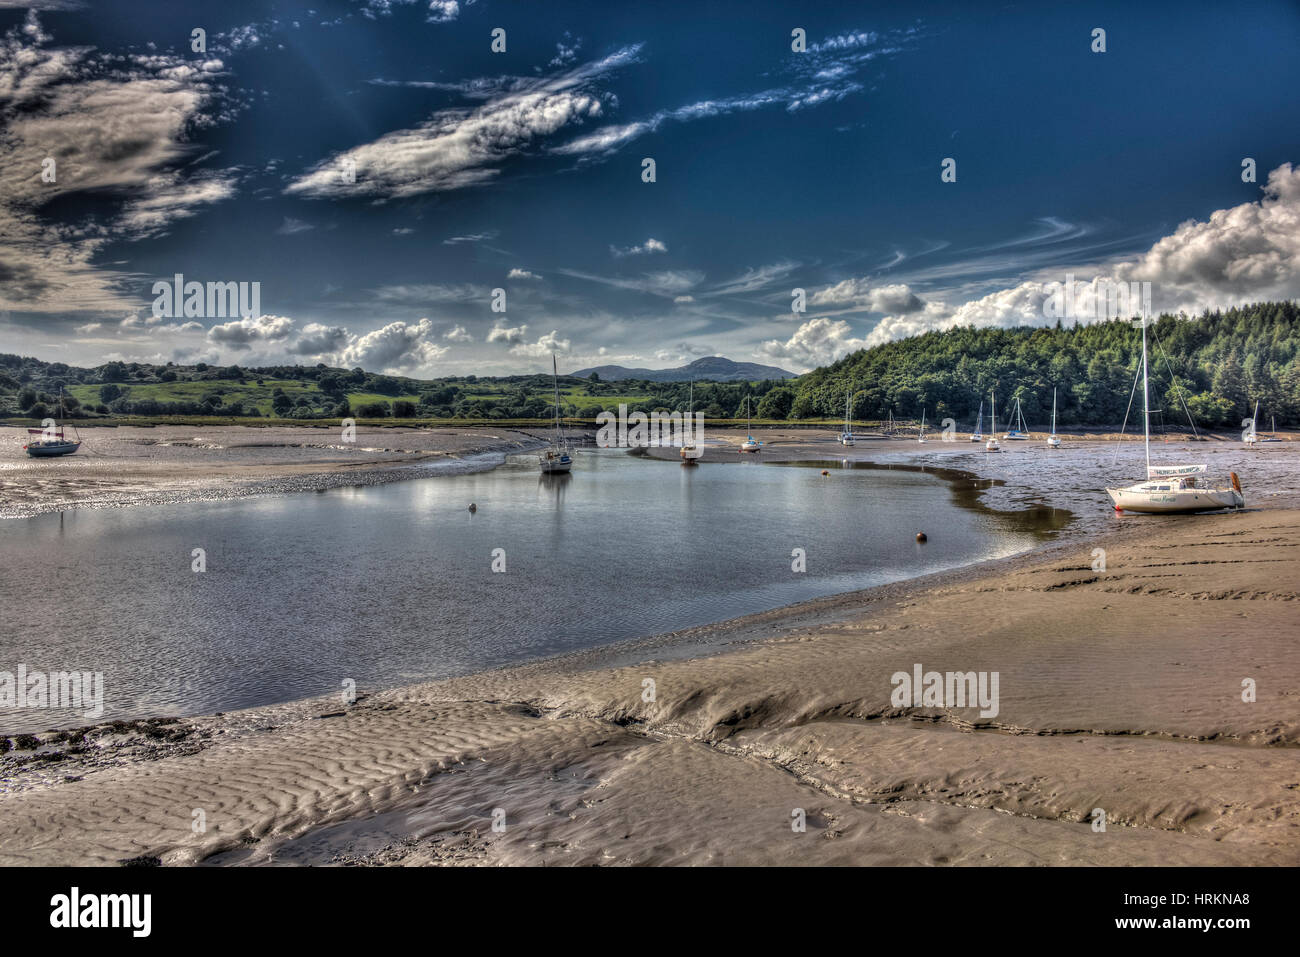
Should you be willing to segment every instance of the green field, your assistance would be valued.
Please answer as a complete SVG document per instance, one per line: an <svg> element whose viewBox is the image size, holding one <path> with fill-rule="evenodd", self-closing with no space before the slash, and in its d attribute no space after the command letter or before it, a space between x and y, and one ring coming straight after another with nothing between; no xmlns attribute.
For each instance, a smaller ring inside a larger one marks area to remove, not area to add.
<svg viewBox="0 0 1300 957"><path fill-rule="evenodd" d="M234 380L186 381L151 383L128 383L121 386L133 401L148 400L163 402L199 402L207 394L220 394L222 405L230 405L240 400L246 408L257 408L262 416L270 416L272 412L272 394L278 387L292 400L305 395L315 404L320 404L323 398L316 383L290 379L263 379L260 386L254 379L243 383ZM418 403L418 395L387 396L368 392L347 393L348 402L354 409L361 405L377 402L388 403L398 398ZM66 391L83 404L93 406L100 403L100 385L72 385Z"/></svg>

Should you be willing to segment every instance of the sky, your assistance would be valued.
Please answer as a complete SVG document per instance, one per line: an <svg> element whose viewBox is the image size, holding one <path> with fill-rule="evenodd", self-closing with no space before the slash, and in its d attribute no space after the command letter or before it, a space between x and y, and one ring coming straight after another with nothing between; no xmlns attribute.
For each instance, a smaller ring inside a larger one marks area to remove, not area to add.
<svg viewBox="0 0 1300 957"><path fill-rule="evenodd" d="M1056 321L1046 304L1072 276L1084 303L1108 282L1149 282L1154 308L1187 312L1300 294L1300 3L1140 3L625 3L363 0L305 3L0 1L0 350L86 366L111 361L326 364L417 376L517 374L607 364L665 368L713 354L804 372L862 347L953 325L1037 325ZM258 283L257 310L203 308L168 317L154 290L179 273L190 283Z"/></svg>

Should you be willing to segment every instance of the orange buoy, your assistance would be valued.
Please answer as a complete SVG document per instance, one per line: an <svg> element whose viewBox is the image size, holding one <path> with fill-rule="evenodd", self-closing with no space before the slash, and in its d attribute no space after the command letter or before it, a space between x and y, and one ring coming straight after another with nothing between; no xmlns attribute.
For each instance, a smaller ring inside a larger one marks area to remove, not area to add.
<svg viewBox="0 0 1300 957"><path fill-rule="evenodd" d="M828 476L829 474L828 470L822 470L821 475L824 476Z"/></svg>
<svg viewBox="0 0 1300 957"><path fill-rule="evenodd" d="M919 532L916 536L916 541L920 543L925 543L928 539L924 532Z"/></svg>

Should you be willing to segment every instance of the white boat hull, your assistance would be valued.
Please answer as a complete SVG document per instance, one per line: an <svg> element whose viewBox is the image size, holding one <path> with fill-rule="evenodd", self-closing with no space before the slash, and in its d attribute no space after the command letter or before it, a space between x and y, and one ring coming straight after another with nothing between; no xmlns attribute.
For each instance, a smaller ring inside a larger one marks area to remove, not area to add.
<svg viewBox="0 0 1300 957"><path fill-rule="evenodd" d="M1244 507L1244 496L1233 488L1152 489L1154 483L1148 482L1126 488L1113 489L1108 487L1107 491L1117 510L1145 513L1170 513L1202 511Z"/></svg>

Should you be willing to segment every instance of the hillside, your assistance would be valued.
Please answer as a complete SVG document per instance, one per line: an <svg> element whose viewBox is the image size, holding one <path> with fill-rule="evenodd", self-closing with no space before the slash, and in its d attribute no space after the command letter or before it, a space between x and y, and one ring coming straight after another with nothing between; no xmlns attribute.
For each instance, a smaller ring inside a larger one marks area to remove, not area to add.
<svg viewBox="0 0 1300 957"><path fill-rule="evenodd" d="M1098 324L1014 329L964 327L893 342L852 354L810 373L767 397L768 413L785 404L789 419L843 415L846 392L854 392L854 416L872 420L892 412L897 418L919 418L924 406L931 422L950 417L969 427L980 405L995 388L1000 416L1017 398L1031 427L1043 427L1050 419L1053 387L1058 390L1058 421L1063 425L1113 425L1124 421L1140 360L1140 334L1137 324L1117 320ZM1151 405L1170 424L1187 423L1184 403L1198 426L1238 428L1258 399L1262 426L1275 416L1279 426L1300 423L1300 304L1284 302L1255 304L1190 318L1163 316L1149 328ZM1128 421L1140 423L1140 388Z"/></svg>
<svg viewBox="0 0 1300 957"><path fill-rule="evenodd" d="M698 359L682 367L656 370L609 365L586 369L573 373L573 377L588 378L595 375L602 381L636 380L654 382L668 382L713 381L719 382L781 380L796 378L796 374L776 367L746 362L738 362L718 356Z"/></svg>

